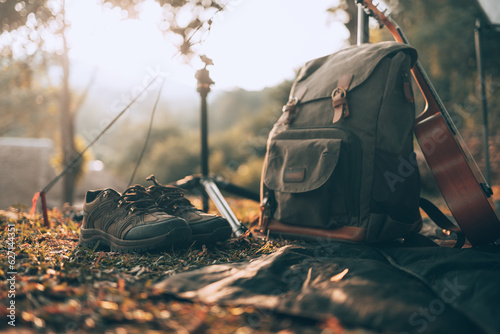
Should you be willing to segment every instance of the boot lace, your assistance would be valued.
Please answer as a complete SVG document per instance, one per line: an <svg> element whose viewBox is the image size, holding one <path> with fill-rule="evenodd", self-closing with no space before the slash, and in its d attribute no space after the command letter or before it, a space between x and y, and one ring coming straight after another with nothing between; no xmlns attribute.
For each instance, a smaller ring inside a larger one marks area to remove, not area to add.
<svg viewBox="0 0 500 334"><path fill-rule="evenodd" d="M167 213L172 214L175 212L180 213L180 214L184 212L189 211L193 212L198 210L184 195L179 187L161 185L156 179L154 175L150 175L146 180L151 181L155 184L149 187L148 186L148 191L156 196L155 200L158 205L164 209Z"/></svg>
<svg viewBox="0 0 500 334"><path fill-rule="evenodd" d="M138 212L149 212L157 210L158 208L156 203L149 193L147 193L145 188L140 185L136 185L128 188L124 191L118 200L117 207L123 207L131 213Z"/></svg>

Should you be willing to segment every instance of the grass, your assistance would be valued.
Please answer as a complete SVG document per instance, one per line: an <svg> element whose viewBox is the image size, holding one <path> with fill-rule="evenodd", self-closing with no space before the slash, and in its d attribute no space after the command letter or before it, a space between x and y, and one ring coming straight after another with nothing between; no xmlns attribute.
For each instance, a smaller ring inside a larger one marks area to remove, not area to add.
<svg viewBox="0 0 500 334"><path fill-rule="evenodd" d="M77 247L79 235L79 223L72 219L74 212L68 209L54 209L49 211L50 227L44 226L41 215L31 216L22 210L12 208L0 212L0 270L1 286L0 329L15 330L20 333L137 333L310 333L339 333L344 331L334 317L323 324L266 312L250 307L230 307L189 302L170 297L155 295L153 288L154 283L175 274L213 264L244 261L272 252L289 242L281 240L271 241L247 235L239 238L207 246L193 246L186 249L152 254L126 254L96 251ZM257 204L239 200L230 202L236 214L248 227L257 216ZM16 230L13 240L15 260L9 252L9 227L13 224ZM11 300L15 302L15 327L9 326L9 304ZM15 277L15 291L11 289L9 278L14 269L17 273ZM16 294L8 299L9 294ZM259 318L258 322L250 321Z"/></svg>

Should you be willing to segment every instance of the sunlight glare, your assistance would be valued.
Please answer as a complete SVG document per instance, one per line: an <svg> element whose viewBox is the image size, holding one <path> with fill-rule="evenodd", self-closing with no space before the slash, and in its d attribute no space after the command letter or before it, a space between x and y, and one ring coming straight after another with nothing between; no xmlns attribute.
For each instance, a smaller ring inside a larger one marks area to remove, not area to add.
<svg viewBox="0 0 500 334"><path fill-rule="evenodd" d="M275 85L286 79L292 79L295 75L295 71L307 61L314 58L326 55L339 49L347 34L341 23L334 22L327 28L328 15L325 10L331 5L327 2L311 2L306 4L301 2L255 0L251 2L239 1L216 17L210 34L201 47L203 53L214 60L213 75L214 81L224 87L239 87L243 81L246 89L262 89L263 81L268 86Z"/></svg>
<svg viewBox="0 0 500 334"><path fill-rule="evenodd" d="M161 9L155 1L146 1L141 6L141 11L138 19L123 19L123 11L104 7L86 2L72 2L67 11L78 12L78 15L71 15L71 30L69 36L71 47L70 56L83 62L97 66L108 71L117 72L126 72L130 69L142 66L153 59L160 59L171 56L175 50L163 37L157 26L161 19ZM89 22L88 17L94 18Z"/></svg>
<svg viewBox="0 0 500 334"><path fill-rule="evenodd" d="M215 83L214 89L233 89L237 87L254 90L277 84L285 79L292 79L297 69L306 61L338 50L346 37L345 27L337 21L327 26L326 8L332 4L320 2L280 1L254 0L250 2L235 0L222 12L213 15L211 32L202 29L197 33L205 37L194 49L200 54L205 54L215 62L209 69ZM114 77L120 77L117 84L140 80L144 75L146 67L158 68L169 75L169 79L190 87L195 87L194 73L203 66L197 54L187 65L175 46L181 43L180 37L174 34L164 35L158 27L167 23L162 18L173 14L166 8L161 8L155 0L146 0L141 6L137 19L123 20L124 11L85 1L68 1L67 10L71 28L68 38L71 44L70 57L88 67L98 67L100 73L107 73ZM177 17L177 25L186 25L192 15L185 7L184 13Z"/></svg>

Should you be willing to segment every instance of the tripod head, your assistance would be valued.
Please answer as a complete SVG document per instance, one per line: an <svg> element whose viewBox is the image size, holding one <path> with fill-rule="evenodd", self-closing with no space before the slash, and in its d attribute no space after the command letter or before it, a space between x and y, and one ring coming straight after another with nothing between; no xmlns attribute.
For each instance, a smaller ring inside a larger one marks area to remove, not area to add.
<svg viewBox="0 0 500 334"><path fill-rule="evenodd" d="M204 68L197 71L195 77L198 81L197 87L197 91L199 92L202 97L207 95L210 91L210 86L215 83L214 82L210 77L209 75L209 71L207 70L207 66L212 65L213 65L213 61L205 55L201 55L200 57L203 63L205 63L205 67Z"/></svg>

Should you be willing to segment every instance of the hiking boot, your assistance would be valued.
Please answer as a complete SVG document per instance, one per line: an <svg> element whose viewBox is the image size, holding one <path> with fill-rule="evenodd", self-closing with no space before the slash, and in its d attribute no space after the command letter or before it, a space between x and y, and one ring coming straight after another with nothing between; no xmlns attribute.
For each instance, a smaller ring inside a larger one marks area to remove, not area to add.
<svg viewBox="0 0 500 334"><path fill-rule="evenodd" d="M192 239L200 243L209 243L226 240L232 235L232 229L227 220L219 216L205 213L197 208L186 198L178 187L161 185L152 174L146 179L155 183L145 189L155 200L158 205L167 213L185 219L189 225L192 231Z"/></svg>
<svg viewBox="0 0 500 334"><path fill-rule="evenodd" d="M111 188L87 192L84 205L84 214L80 236L79 245L93 249L97 244L100 249L106 248L112 251L135 252L168 249L175 245L189 244L191 237L191 230L184 219L167 214L157 206L154 200L145 190L143 186L137 185L126 189L122 195Z"/></svg>

